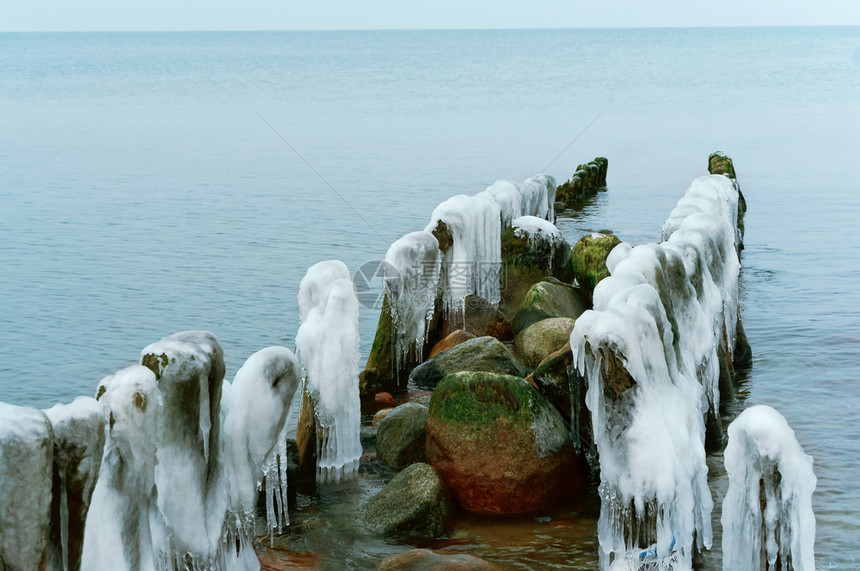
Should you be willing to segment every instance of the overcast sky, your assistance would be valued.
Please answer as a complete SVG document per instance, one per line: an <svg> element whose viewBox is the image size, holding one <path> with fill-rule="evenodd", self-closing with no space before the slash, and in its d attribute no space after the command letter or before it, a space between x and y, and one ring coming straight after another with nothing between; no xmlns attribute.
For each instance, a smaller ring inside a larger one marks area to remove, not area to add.
<svg viewBox="0 0 860 571"><path fill-rule="evenodd" d="M334 0L0 0L0 31L170 30L273 30L356 29L540 28L765 25L860 25L860 0L619 0L600 2L593 0L371 0L356 1Z"/></svg>

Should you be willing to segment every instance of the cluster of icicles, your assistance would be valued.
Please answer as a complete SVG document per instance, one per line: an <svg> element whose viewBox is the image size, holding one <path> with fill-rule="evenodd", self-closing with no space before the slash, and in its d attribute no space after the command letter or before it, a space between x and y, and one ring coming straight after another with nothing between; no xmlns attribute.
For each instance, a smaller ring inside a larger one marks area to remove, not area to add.
<svg viewBox="0 0 860 571"><path fill-rule="evenodd" d="M0 531L0 567L11 569L259 570L259 563L252 544L257 532L257 493L265 487L267 528L271 536L289 524L287 496L287 416L304 374L320 426L319 469L322 481L336 481L355 474L361 450L359 438L360 408L358 389L358 304L345 264L333 260L312 266L302 283L299 292L301 321L296 343L305 367L290 349L278 346L264 348L248 358L231 383L226 380L222 347L209 331L181 331L143 349L139 362L99 381L95 399L86 396L44 411L0 403L0 514L5 523Z"/></svg>
<svg viewBox="0 0 860 571"><path fill-rule="evenodd" d="M481 192L471 196L457 195L439 204L432 212L430 222L424 230L407 234L390 245L385 258L384 293L392 314L396 371L402 362L419 359L421 349L426 339L427 327L439 300L449 316L463 316L465 300L468 295L476 294L494 306L500 301L501 234L504 227L513 227L530 236L542 232L552 237L560 236L552 223L554 219L555 181L549 175L539 174L521 183L498 181ZM444 228L451 240L451 245L442 248L434 232Z"/></svg>
<svg viewBox="0 0 860 571"><path fill-rule="evenodd" d="M662 243L637 246L622 243L611 252L606 263L611 275L598 284L594 292L594 307L577 319L570 341L575 368L589 381L586 397L599 457L601 509L598 528L602 569L691 569L694 552L712 545L711 515L713 503L708 486L705 447L705 419L708 412L719 418L719 353L732 355L738 318L739 247L742 237L738 229L738 189L732 180L720 174L696 178L665 223ZM794 569L812 569L812 547L810 538L811 493L815 483L810 460L785 430L776 439L787 453L767 465L780 471L782 492L774 492L771 476L765 521L773 527L779 510L791 529L782 531L783 541L792 534L804 534L805 540L790 540ZM757 516L759 480L761 457L754 446L737 444L744 438L738 419L730 428L726 462L731 485L723 520L724 540L735 553L762 548L757 529L749 529ZM632 381L632 386L613 380L619 361ZM756 566L729 564L726 569L760 569ZM770 558L773 535L769 530L766 551ZM809 470L795 470L794 465L805 465Z"/></svg>

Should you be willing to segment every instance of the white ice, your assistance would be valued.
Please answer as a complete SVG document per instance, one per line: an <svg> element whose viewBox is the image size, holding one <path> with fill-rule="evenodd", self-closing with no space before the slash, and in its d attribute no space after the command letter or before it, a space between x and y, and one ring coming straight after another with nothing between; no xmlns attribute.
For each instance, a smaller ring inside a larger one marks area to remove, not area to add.
<svg viewBox="0 0 860 571"><path fill-rule="evenodd" d="M59 512L52 508L53 529L59 528L59 544L50 546L48 568L67 570L78 566L82 544L78 542L70 542L70 529L82 529L87 516L93 491L96 483L104 451L105 433L105 413L103 405L91 397L82 396L67 404L57 404L44 412L51 422L54 436L54 466L59 488L54 490L60 495L54 505L59 507Z"/></svg>
<svg viewBox="0 0 860 571"><path fill-rule="evenodd" d="M441 259L437 239L429 231L420 231L408 234L394 242L389 248L385 258L386 268L384 283L384 294L388 300L393 322L393 328L395 359L395 370L400 370L402 363L408 360L420 360L423 347L427 334L427 328L433 315L439 286L441 266Z"/></svg>
<svg viewBox="0 0 860 571"><path fill-rule="evenodd" d="M511 225L513 220L522 216L533 216L553 222L555 217L554 207L556 187L555 180L550 175L541 174L531 177L522 183L511 182L504 180L498 181L482 192L491 196L500 207L502 222L505 226Z"/></svg>
<svg viewBox="0 0 860 571"><path fill-rule="evenodd" d="M146 347L141 353L141 362L157 368L158 386L163 398L163 421L158 423L155 436L157 463L155 470L158 510L164 522L163 534L152 538L159 557L166 566L182 558L193 560L196 565L212 564L220 549L224 514L228 501L221 458L220 431L221 390L225 369L221 346L213 334L205 331L184 331L169 336Z"/></svg>
<svg viewBox="0 0 860 571"><path fill-rule="evenodd" d="M319 305L325 290L331 282L340 279L350 279L350 273L348 267L339 260L327 260L319 262L308 269L305 276L300 283L298 298L300 317L300 323L305 321L309 312Z"/></svg>
<svg viewBox="0 0 860 571"><path fill-rule="evenodd" d="M447 313L463 315L466 296L476 294L495 306L500 299L501 232L500 207L488 193L480 193L473 196L461 195L450 198L436 207L431 216L431 221L425 230L432 232L440 221L444 222L453 240L453 244L443 256L443 292L442 299Z"/></svg>
<svg viewBox="0 0 860 571"><path fill-rule="evenodd" d="M233 566L247 569L257 561L253 549L253 543L257 492L266 478L267 525L271 533L280 532L289 522L287 506L286 453L286 426L287 416L300 379L300 366L297 357L286 347L274 346L260 350L247 359L237 373L231 385L226 383L222 399L222 436L223 454L229 485L230 502L225 524L228 545L239 544L239 548L228 555L238 560L251 562Z"/></svg>
<svg viewBox="0 0 860 571"><path fill-rule="evenodd" d="M0 402L0 567L12 570L40 569L47 556L46 550L48 546L52 492L53 435L50 423L44 413L33 408L16 406Z"/></svg>
<svg viewBox="0 0 860 571"><path fill-rule="evenodd" d="M812 571L815 567L814 557L815 521L811 500L817 481L812 469L813 459L804 453L784 417L770 406L758 405L744 410L728 428L729 439L724 456L729 485L723 504L721 521L723 529L723 570L792 569L798 571Z"/></svg>
<svg viewBox="0 0 860 571"><path fill-rule="evenodd" d="M157 439L159 420L163 413L163 400L152 371L142 366L133 366L119 371L103 380L99 386L104 388L98 399L105 406L106 420L104 453L86 521L81 565L81 569L137 569L144 571L158 569L156 554L156 536L163 536L166 532L157 505L157 494L155 476ZM179 490L184 489L186 485L175 485Z"/></svg>
<svg viewBox="0 0 860 571"><path fill-rule="evenodd" d="M317 272L313 266L302 281L302 287L316 287L320 293L318 305L311 308L296 334L296 343L300 359L307 373L309 393L314 400L318 433L318 478L322 481L339 481L356 473L362 450L360 442L360 401L358 383L359 340L358 335L358 303L352 283L349 279L328 280L328 276Z"/></svg>
<svg viewBox="0 0 860 571"><path fill-rule="evenodd" d="M591 412L595 441L599 452L602 508L598 527L602 568L634 562L642 568L690 568L694 548L710 547L712 501L708 487L704 447L704 414L719 403L719 371L717 347L727 336L729 348L733 346L737 311L737 281L739 265L736 249L737 192L730 180L719 175L695 179L664 227L665 242L634 247L623 243L611 251L606 264L612 275L599 283L594 292L594 308L578 318L570 339L576 368L588 379L587 404ZM606 361L611 352L636 383L616 397L607 397Z"/></svg>

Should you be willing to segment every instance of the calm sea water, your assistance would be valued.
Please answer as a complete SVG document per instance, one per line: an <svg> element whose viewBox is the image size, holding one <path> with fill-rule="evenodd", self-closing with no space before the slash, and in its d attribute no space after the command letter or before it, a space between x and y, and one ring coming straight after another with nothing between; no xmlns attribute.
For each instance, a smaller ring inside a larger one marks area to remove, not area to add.
<svg viewBox="0 0 860 571"><path fill-rule="evenodd" d="M477 192L500 177L520 180L545 169L561 181L596 154L609 157L609 189L576 218L559 222L571 242L587 231L608 228L634 244L658 239L663 221L692 178L705 173L707 154L719 148L733 157L749 205L743 275L743 316L756 361L733 408L769 403L785 415L807 453L816 459L817 562L822 569L859 566L860 428L860 228L860 28L718 29L405 32L0 34L0 401L44 407L92 392L99 378L133 362L144 345L180 329L205 328L215 332L225 348L229 379L249 354L272 343L291 345L297 326L296 292L305 268L322 259L339 258L353 269L384 255L387 245L406 232L423 228L434 205L455 194ZM584 518L559 539L543 521L527 523L535 532L523 539L520 527L485 521L462 524L455 535L465 549L524 567L594 565L594 521ZM329 545L334 516L304 543L357 566L370 565L397 546L343 540ZM714 496L718 507L727 484L718 454L711 459ZM371 309L362 313L363 352L366 356L377 316ZM719 531L708 567L719 568Z"/></svg>

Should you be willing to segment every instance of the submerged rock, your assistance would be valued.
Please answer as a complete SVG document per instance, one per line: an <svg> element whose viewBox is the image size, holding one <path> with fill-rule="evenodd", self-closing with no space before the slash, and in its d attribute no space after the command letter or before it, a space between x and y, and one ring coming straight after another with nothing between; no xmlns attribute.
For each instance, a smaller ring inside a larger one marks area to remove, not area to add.
<svg viewBox="0 0 860 571"><path fill-rule="evenodd" d="M577 318L585 311L586 307L576 289L557 280L545 280L536 284L529 289L518 309L514 321L515 332L519 333L531 325L545 319L558 317Z"/></svg>
<svg viewBox="0 0 860 571"><path fill-rule="evenodd" d="M558 317L541 320L531 325L518 334L514 343L514 352L516 356L522 363L531 368L537 367L548 356L565 347L569 348L570 335L575 323L575 319L564 317Z"/></svg>
<svg viewBox="0 0 860 571"><path fill-rule="evenodd" d="M29 407L21 407L0 402L0 568L12 570L30 570L45 569L49 537L52 493L53 434L50 422L43 412Z"/></svg>
<svg viewBox="0 0 860 571"><path fill-rule="evenodd" d="M428 408L418 403L409 402L395 408L380 421L377 433L376 444L377 456L385 465L394 470L400 470L413 463L425 461L426 424L428 416Z"/></svg>
<svg viewBox="0 0 860 571"><path fill-rule="evenodd" d="M594 289L598 282L610 275L606 265L606 261L609 254L614 247L621 243L621 240L612 234L597 233L582 237L574 246L571 255L572 270L575 279L587 294L590 301L593 294Z"/></svg>
<svg viewBox="0 0 860 571"><path fill-rule="evenodd" d="M475 338L476 335L463 329L459 329L454 331L435 344L430 353L429 358L432 358L441 353L461 343Z"/></svg>
<svg viewBox="0 0 860 571"><path fill-rule="evenodd" d="M574 464L574 452L564 420L561 415L536 389L521 378L501 374L478 372L463 372L449 375L437 386L430 403L427 427L427 459L443 476L454 497L466 510L480 513L513 514L543 509L577 489L571 483L571 475Z"/></svg>
<svg viewBox="0 0 860 571"><path fill-rule="evenodd" d="M460 553L451 554L434 552L427 549L412 549L402 553L391 556L382 561L377 568L377 571L501 571L501 567L488 561L471 555Z"/></svg>
<svg viewBox="0 0 860 571"><path fill-rule="evenodd" d="M409 466L397 475L364 505L361 518L372 533L400 537L429 538L443 536L448 528L453 511L453 507L444 483L436 469L425 463L417 463Z"/></svg>
<svg viewBox="0 0 860 571"><path fill-rule="evenodd" d="M54 473L53 496L51 515L51 547L49 568L64 569L79 569L83 544L84 528L94 488L96 484L104 450L105 436L105 413L102 404L90 397L79 397L69 404L59 404L45 411L53 427Z"/></svg>
<svg viewBox="0 0 860 571"><path fill-rule="evenodd" d="M454 347L421 364L413 370L410 376L410 380L419 387L432 388L448 374L463 371L484 371L497 373L510 374L523 377L529 373L528 369L516 360L509 350L496 338L485 336L469 340Z"/></svg>

